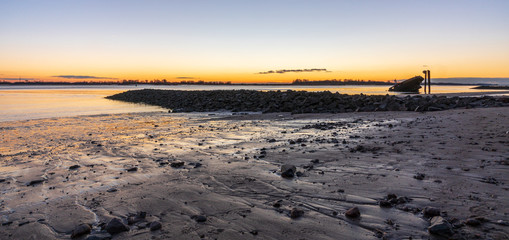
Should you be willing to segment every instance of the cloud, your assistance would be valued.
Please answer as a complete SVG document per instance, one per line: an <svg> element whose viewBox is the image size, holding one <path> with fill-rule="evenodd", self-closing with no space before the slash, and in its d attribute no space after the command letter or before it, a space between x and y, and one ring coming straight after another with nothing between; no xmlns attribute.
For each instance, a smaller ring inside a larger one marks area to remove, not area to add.
<svg viewBox="0 0 509 240"><path fill-rule="evenodd" d="M184 76L180 77L176 77L176 79L195 79L195 77L187 77Z"/></svg>
<svg viewBox="0 0 509 240"><path fill-rule="evenodd" d="M118 78L104 77L91 76L81 75L59 75L55 76L51 76L54 77L60 78L73 79L116 79Z"/></svg>
<svg viewBox="0 0 509 240"><path fill-rule="evenodd" d="M35 80L39 80L35 78L0 78L0 80L11 81L26 81Z"/></svg>
<svg viewBox="0 0 509 240"><path fill-rule="evenodd" d="M290 72L294 73L309 72L331 72L326 69L320 69L315 68L311 69L290 69L276 70L272 70L264 72L260 72L256 74L273 74L275 73L282 74Z"/></svg>

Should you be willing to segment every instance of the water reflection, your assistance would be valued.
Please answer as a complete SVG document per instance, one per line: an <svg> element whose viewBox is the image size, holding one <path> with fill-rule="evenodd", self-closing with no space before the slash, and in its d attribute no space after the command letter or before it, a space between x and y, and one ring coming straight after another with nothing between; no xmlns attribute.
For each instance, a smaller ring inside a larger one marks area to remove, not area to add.
<svg viewBox="0 0 509 240"><path fill-rule="evenodd" d="M129 90L149 88L154 89L193 90L240 90L238 89L269 91L279 90L284 91L288 90L307 91L323 91L338 92L344 94L358 94L362 93L368 95L397 95L402 93L391 92L387 91L389 86L370 85L356 86L351 85L339 86L303 86L281 85L266 86L262 85L173 85L169 86L153 85L139 85L135 86L2 86L0 89L0 121L7 121L82 115L105 114L136 112L165 111L166 110L158 107L139 104L135 104L105 99L104 97ZM487 93L498 93L502 91L498 90L488 90L470 89L474 86L432 86L432 93L438 94L445 93L472 93L476 92Z"/></svg>

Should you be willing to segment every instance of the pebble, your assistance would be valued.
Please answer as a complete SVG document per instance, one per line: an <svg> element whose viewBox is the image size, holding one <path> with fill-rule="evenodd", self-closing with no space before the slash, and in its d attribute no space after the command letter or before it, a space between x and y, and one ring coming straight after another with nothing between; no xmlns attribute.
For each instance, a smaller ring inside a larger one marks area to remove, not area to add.
<svg viewBox="0 0 509 240"><path fill-rule="evenodd" d="M128 220L128 225L131 225L144 220L146 217L146 212L138 212L137 214L129 216L127 220Z"/></svg>
<svg viewBox="0 0 509 240"><path fill-rule="evenodd" d="M80 168L80 166L78 165L73 165L69 167L69 170L74 170Z"/></svg>
<svg viewBox="0 0 509 240"><path fill-rule="evenodd" d="M203 222L207 221L207 217L203 215L195 215L191 217L193 219L197 222Z"/></svg>
<svg viewBox="0 0 509 240"><path fill-rule="evenodd" d="M88 224L83 223L75 227L73 231L72 230L71 238L76 238L89 233L91 232L91 226Z"/></svg>
<svg viewBox="0 0 509 240"><path fill-rule="evenodd" d="M421 173L417 173L417 174L413 176L413 178L419 180L423 180L425 178L425 174Z"/></svg>
<svg viewBox="0 0 509 240"><path fill-rule="evenodd" d="M155 231L158 230L162 228L162 224L160 222L156 221L152 222L151 222L149 226L149 227L151 231Z"/></svg>
<svg viewBox="0 0 509 240"><path fill-rule="evenodd" d="M439 216L436 216L431 219L431 225L432 226L428 227L428 231L432 234L444 236L448 236L452 234L452 228L451 224L446 221L446 220Z"/></svg>
<svg viewBox="0 0 509 240"><path fill-rule="evenodd" d="M357 208L359 207L355 207L351 208L347 211L345 212L345 216L349 218L356 218L360 217L361 214L359 209Z"/></svg>
<svg viewBox="0 0 509 240"><path fill-rule="evenodd" d="M430 218L431 217L440 216L440 209L433 207L429 207L429 206L424 208L423 213L424 217Z"/></svg>
<svg viewBox="0 0 509 240"><path fill-rule="evenodd" d="M304 215L304 211L300 209L296 208L293 208L290 212L290 218L295 219L300 217Z"/></svg>
<svg viewBox="0 0 509 240"><path fill-rule="evenodd" d="M170 162L170 166L173 168L179 168L183 166L184 166L185 163L181 161L175 161L171 163Z"/></svg>
<svg viewBox="0 0 509 240"><path fill-rule="evenodd" d="M293 165L286 164L281 166L281 176L285 178L293 178L295 175L296 171L296 167Z"/></svg>
<svg viewBox="0 0 509 240"><path fill-rule="evenodd" d="M121 232L128 231L130 230L128 226L127 226L118 218L113 218L113 219L109 221L105 228L105 230L109 233L113 235Z"/></svg>
<svg viewBox="0 0 509 240"><path fill-rule="evenodd" d="M38 180L33 180L27 183L26 186L33 186L44 182L46 180L42 179L36 179Z"/></svg>

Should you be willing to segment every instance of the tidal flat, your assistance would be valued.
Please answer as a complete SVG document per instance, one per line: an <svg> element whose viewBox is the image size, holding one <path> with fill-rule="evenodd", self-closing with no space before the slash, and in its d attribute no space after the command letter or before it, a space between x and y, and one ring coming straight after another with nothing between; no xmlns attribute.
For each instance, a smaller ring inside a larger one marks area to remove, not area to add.
<svg viewBox="0 0 509 240"><path fill-rule="evenodd" d="M332 114L301 114L279 113L260 114L154 113L114 114L0 122L0 222L0 239L178 239L509 239L509 107L494 108L460 109L431 112L367 112ZM432 227L440 223L438 232Z"/></svg>

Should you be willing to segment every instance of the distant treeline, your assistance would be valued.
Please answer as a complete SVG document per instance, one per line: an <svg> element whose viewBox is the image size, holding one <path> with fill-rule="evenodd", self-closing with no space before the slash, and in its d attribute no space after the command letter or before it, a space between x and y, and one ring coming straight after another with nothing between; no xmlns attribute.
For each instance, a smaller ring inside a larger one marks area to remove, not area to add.
<svg viewBox="0 0 509 240"><path fill-rule="evenodd" d="M160 80L132 80L110 81L86 81L74 82L52 81L26 81L8 82L6 81L0 82L0 84L9 85L135 85L140 84L163 85L233 85L230 81L226 82L216 81L195 81L187 80L172 82L167 81L166 79Z"/></svg>
<svg viewBox="0 0 509 240"><path fill-rule="evenodd" d="M329 80L313 80L301 79L297 79L292 82L292 85L390 85L394 84L389 81L383 82L379 81L365 80L357 80L347 79L339 80L335 79Z"/></svg>
<svg viewBox="0 0 509 240"><path fill-rule="evenodd" d="M83 81L75 82L53 81L4 81L0 82L1 85L135 85L139 84L162 85L392 85L391 81L384 82L368 80L357 80L347 79L339 80L335 79L329 80L317 80L297 79L290 83L233 83L229 81L224 82L222 81L202 81L204 80L197 81L189 80L175 81L171 81L155 79L156 80L135 80L103 81Z"/></svg>

